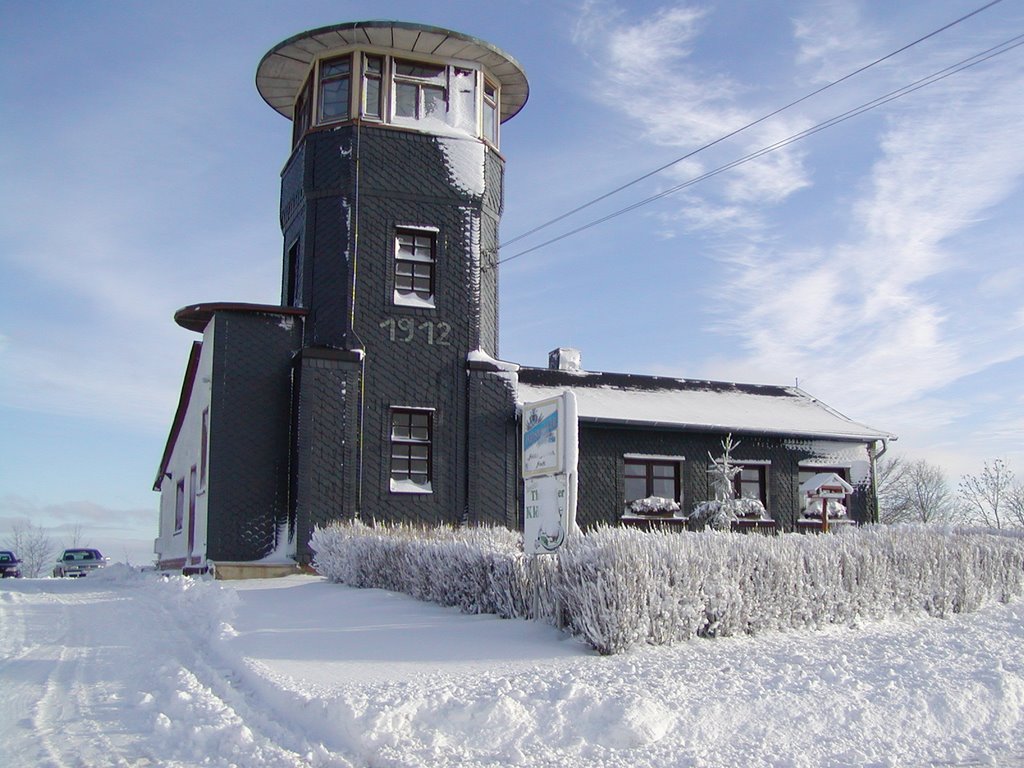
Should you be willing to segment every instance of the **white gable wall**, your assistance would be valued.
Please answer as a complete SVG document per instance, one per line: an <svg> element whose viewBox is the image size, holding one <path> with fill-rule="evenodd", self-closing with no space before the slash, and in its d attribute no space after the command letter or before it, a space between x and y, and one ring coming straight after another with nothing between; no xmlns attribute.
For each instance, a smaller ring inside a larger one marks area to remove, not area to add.
<svg viewBox="0 0 1024 768"><path fill-rule="evenodd" d="M205 564L207 536L208 489L210 466L209 435L207 435L207 454L206 483L202 483L201 450L203 411L208 413L207 425L212 418L211 405L211 384L213 371L214 323L210 322L205 329L198 365L189 396L184 417L161 483L159 534L154 546L158 562L168 567L185 567ZM177 486L184 479L184 514L180 530L176 530L175 521ZM196 466L195 518L191 521L189 507L191 471ZM193 532L192 561L187 563L190 526Z"/></svg>

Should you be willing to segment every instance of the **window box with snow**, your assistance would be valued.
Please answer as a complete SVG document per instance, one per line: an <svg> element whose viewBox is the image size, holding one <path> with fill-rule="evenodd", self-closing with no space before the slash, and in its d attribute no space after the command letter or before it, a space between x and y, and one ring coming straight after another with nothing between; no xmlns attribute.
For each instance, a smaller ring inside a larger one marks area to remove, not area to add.
<svg viewBox="0 0 1024 768"><path fill-rule="evenodd" d="M680 506L676 501L667 498L652 496L634 500L627 505L626 515L647 517L666 518L679 516Z"/></svg>
<svg viewBox="0 0 1024 768"><path fill-rule="evenodd" d="M670 521L684 524L686 517L681 512L679 501L681 497L680 470L681 457L628 455L624 459L625 507L620 520L625 524L642 524L646 521Z"/></svg>

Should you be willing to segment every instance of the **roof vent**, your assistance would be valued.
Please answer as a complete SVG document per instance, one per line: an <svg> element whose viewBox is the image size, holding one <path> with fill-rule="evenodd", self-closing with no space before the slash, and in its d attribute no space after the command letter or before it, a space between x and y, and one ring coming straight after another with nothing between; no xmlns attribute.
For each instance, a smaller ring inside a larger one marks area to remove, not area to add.
<svg viewBox="0 0 1024 768"><path fill-rule="evenodd" d="M548 369L570 371L581 371L581 354L580 350L574 348L560 347L548 353Z"/></svg>

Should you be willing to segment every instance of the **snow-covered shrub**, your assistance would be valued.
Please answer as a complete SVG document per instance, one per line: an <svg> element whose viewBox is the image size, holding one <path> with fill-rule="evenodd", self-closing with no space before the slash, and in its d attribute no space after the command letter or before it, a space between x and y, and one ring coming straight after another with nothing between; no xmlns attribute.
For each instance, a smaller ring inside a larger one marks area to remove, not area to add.
<svg viewBox="0 0 1024 768"><path fill-rule="evenodd" d="M604 528L590 534L569 540L558 555L559 567L554 586L559 602L567 609L566 623L570 633L582 637L602 654L614 654L648 638L649 631L646 601L653 575L649 557L651 551L642 544L643 531ZM612 530L623 535L607 535Z"/></svg>
<svg viewBox="0 0 1024 768"><path fill-rule="evenodd" d="M1007 600L1024 592L1024 545L1017 539L916 526L851 529L834 536L747 536L710 531L685 535L606 528L577 539L559 558L559 591L569 616L568 627L602 653L615 653L637 642L664 644L701 636L716 636L854 622L858 620L919 614L939 616L974 610L987 602Z"/></svg>
<svg viewBox="0 0 1024 768"><path fill-rule="evenodd" d="M645 497L646 498L637 499L629 503L628 508L629 512L636 515L668 517L672 516L679 512L680 508L678 502L667 498L655 496Z"/></svg>
<svg viewBox="0 0 1024 768"><path fill-rule="evenodd" d="M528 615L526 565L519 534L504 528L462 527L420 527L404 525L367 525L352 520L315 528L311 542L316 570L330 580L358 587L380 588L407 594L418 599L456 607L468 613L492 613L507 617Z"/></svg>
<svg viewBox="0 0 1024 768"><path fill-rule="evenodd" d="M317 570L329 579L356 586L384 588L471 612L539 619L571 632L605 655L619 652L637 643L668 644L696 637L713 637L925 614L939 617L974 610L986 603L1024 595L1024 538L922 525L872 526L842 530L833 535L750 536L714 531L684 533L601 527L570 539L557 556L525 557L519 534L502 528L438 528L340 523L316 529L312 542Z"/></svg>

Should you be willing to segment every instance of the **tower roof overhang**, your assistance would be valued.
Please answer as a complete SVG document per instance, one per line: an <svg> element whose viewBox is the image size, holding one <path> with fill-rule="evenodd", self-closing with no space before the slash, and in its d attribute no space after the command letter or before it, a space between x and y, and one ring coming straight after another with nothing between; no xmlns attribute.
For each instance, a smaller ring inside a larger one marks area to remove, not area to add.
<svg viewBox="0 0 1024 768"><path fill-rule="evenodd" d="M527 78L520 64L511 56L485 41L457 32L432 26L396 21L363 21L344 23L310 30L288 38L271 49L261 60L256 73L257 89L266 102L285 117L292 119L294 102L315 59L332 51L359 46L390 49L397 52L434 56L478 65L498 81L501 89L500 122L505 122L519 112L527 101L529 90Z"/></svg>

